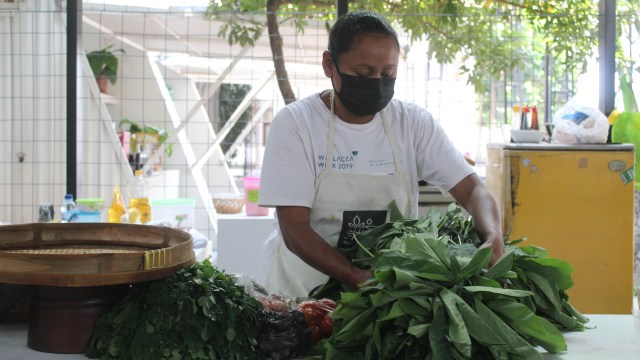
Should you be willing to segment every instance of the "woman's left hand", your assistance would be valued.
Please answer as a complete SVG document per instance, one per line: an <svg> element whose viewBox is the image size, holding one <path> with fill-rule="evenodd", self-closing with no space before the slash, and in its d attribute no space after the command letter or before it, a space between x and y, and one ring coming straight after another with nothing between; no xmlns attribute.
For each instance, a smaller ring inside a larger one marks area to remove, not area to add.
<svg viewBox="0 0 640 360"><path fill-rule="evenodd" d="M485 240L481 247L490 247L493 249L492 258L488 266L493 266L504 253L504 242L502 236L501 223L501 219L497 204L495 200L477 174L471 174L462 180L449 191L456 201L474 218L475 228L481 237Z"/></svg>
<svg viewBox="0 0 640 360"><path fill-rule="evenodd" d="M488 236L484 243L479 248L483 248L492 247L492 257L489 263L489 267L491 267L501 258L504 253L504 242L501 235L496 235L492 236Z"/></svg>

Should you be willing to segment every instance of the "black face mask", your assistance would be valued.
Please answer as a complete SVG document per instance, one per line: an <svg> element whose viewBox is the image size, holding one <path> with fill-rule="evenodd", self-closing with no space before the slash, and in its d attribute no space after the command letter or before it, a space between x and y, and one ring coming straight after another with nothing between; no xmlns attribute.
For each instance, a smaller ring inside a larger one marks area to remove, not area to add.
<svg viewBox="0 0 640 360"><path fill-rule="evenodd" d="M347 110L355 115L362 116L366 116L373 115L383 109L392 100L394 93L394 87L396 78L372 78L343 74L337 66L337 62L334 61L337 71L341 78L341 90L339 93L334 90L340 100Z"/></svg>

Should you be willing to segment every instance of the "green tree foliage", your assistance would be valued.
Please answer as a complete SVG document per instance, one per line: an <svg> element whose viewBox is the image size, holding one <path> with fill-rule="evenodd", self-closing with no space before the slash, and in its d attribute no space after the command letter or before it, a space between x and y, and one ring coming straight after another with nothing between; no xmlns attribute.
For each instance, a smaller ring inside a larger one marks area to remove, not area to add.
<svg viewBox="0 0 640 360"><path fill-rule="evenodd" d="M617 13L620 20L617 24L617 48L616 57L618 60L616 68L620 77L620 90L623 96L625 107L621 110L628 110L633 109L631 103L635 102L636 100L632 90L634 73L640 73L640 66L638 66L636 60L639 55L631 50L635 47L637 49L637 42L640 35L640 17L637 12L640 7L640 1L636 0L630 0L628 1L618 1L617 6Z"/></svg>
<svg viewBox="0 0 640 360"><path fill-rule="evenodd" d="M220 127L224 126L225 124L240 104L251 89L251 85L241 84L221 84L219 92L219 114L221 121ZM243 113L235 124L230 130L224 141L220 145L222 150L225 154L236 140L244 128L247 126L251 119L251 113L252 109L250 105Z"/></svg>
<svg viewBox="0 0 640 360"><path fill-rule="evenodd" d="M548 55L554 60L556 73L573 78L586 70L587 61L596 49L598 21L598 0L474 0L364 0L350 2L349 10L371 10L382 14L395 24L399 32L406 33L410 41L427 40L429 45L427 55L441 63L462 62L461 72L466 74L478 93L486 92L488 81L513 78L516 72L529 72L530 77L540 76L532 71L541 71L543 55ZM277 25L290 20L302 33L309 19L326 21L327 30L336 17L336 1L315 0L301 1L267 0L245 0L225 1L211 0L207 16L218 19L226 19L226 24L220 28L219 36L227 38L230 44L252 45L270 25L269 30L275 65L282 95L287 103L295 99L288 83L284 58L276 55L282 55L282 40L277 30ZM618 0L619 18L619 29L631 24L637 29L639 25L637 11L640 0Z"/></svg>

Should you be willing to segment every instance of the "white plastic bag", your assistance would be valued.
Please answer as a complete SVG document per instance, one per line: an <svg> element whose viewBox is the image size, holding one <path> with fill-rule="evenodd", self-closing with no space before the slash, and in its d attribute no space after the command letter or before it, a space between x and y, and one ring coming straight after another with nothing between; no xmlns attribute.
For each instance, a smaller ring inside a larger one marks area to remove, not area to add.
<svg viewBox="0 0 640 360"><path fill-rule="evenodd" d="M554 127L551 139L551 143L569 144L582 144L605 143L608 135L609 125L607 117L597 109L578 103L574 97L554 114L553 122Z"/></svg>

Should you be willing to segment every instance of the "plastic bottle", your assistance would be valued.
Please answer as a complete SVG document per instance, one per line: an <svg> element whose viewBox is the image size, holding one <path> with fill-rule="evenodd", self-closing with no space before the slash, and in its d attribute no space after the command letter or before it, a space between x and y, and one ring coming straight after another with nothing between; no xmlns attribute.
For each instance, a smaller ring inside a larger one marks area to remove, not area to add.
<svg viewBox="0 0 640 360"><path fill-rule="evenodd" d="M135 170L135 179L132 185L130 196L129 209L136 209L139 213L139 222L143 224L148 223L152 218L151 206L149 201L150 187L148 183L144 178L142 170Z"/></svg>
<svg viewBox="0 0 640 360"><path fill-rule="evenodd" d="M512 116L512 121L511 128L514 129L518 129L520 128L521 114L521 110L519 105L514 105L512 109L513 109Z"/></svg>
<svg viewBox="0 0 640 360"><path fill-rule="evenodd" d="M529 114L530 110L528 106L529 105L525 105L522 110L521 119L520 129L522 130L526 130L530 129L529 124Z"/></svg>
<svg viewBox="0 0 640 360"><path fill-rule="evenodd" d="M533 130L539 130L537 106L534 105L531 109L531 127L529 127Z"/></svg>
<svg viewBox="0 0 640 360"><path fill-rule="evenodd" d="M66 223L77 222L78 220L77 207L72 194L66 194L64 200L63 204L61 207L61 222Z"/></svg>
<svg viewBox="0 0 640 360"><path fill-rule="evenodd" d="M119 186L115 186L113 194L113 199L110 207L108 211L108 223L121 223L121 217L125 214L125 210L124 201Z"/></svg>

